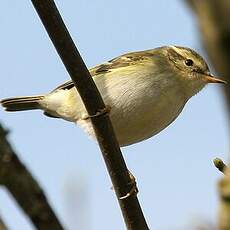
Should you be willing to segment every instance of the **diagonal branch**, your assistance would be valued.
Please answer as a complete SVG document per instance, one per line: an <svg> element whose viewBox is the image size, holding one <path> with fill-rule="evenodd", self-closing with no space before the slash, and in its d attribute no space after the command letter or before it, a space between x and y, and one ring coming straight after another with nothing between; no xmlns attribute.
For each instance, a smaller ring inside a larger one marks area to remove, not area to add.
<svg viewBox="0 0 230 230"><path fill-rule="evenodd" d="M132 189L132 183L126 165L115 136L111 122L107 113L105 113L101 116L92 116L106 110L104 103L91 77L89 72L80 55L63 21L53 0L31 0L53 43L68 72L72 79L84 103L88 113L92 117L91 119L103 156L115 190L126 225L128 229L148 229L146 222L139 203L135 193L133 193L125 199L118 199L121 197L125 197Z"/></svg>
<svg viewBox="0 0 230 230"><path fill-rule="evenodd" d="M5 224L1 218L0 219L0 230L7 230L7 228Z"/></svg>
<svg viewBox="0 0 230 230"><path fill-rule="evenodd" d="M63 228L56 217L54 213L49 205L45 196L42 190L38 184L26 168L18 158L14 151L9 143L6 138L7 133L0 124L0 184L5 186L20 206L28 216L29 218L38 229L53 229L62 230Z"/></svg>

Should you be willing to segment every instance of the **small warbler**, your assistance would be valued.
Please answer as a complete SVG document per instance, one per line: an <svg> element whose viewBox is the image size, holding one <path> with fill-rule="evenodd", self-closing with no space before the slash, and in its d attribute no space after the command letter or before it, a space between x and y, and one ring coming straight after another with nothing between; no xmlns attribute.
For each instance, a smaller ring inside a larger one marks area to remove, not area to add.
<svg viewBox="0 0 230 230"><path fill-rule="evenodd" d="M185 104L191 97L197 93L208 83L225 83L225 81L216 78L211 75L208 66L203 58L193 50L188 48L176 46L166 46L158 48L125 54L111 60L107 62L90 69L90 72L98 88L105 103L109 109L109 114L120 146L126 146L146 139L158 133L165 128L176 119L181 112ZM17 111L39 109L43 110L45 115L52 117L64 119L78 124L84 128L92 137L94 133L90 120L83 103L72 81L67 81L46 95L19 97L4 99L0 102L6 111Z"/></svg>

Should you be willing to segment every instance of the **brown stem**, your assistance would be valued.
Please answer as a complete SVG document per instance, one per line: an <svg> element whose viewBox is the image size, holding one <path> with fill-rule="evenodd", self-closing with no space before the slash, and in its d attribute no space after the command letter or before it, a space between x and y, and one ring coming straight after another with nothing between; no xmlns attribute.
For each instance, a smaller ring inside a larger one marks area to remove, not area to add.
<svg viewBox="0 0 230 230"><path fill-rule="evenodd" d="M17 156L9 143L6 138L7 133L0 124L0 184L5 186L20 206L24 211L35 226L39 229L53 229L62 230L63 228L49 205L45 196L42 190L38 184Z"/></svg>
<svg viewBox="0 0 230 230"><path fill-rule="evenodd" d="M53 0L31 0L54 45L77 89L84 103L88 113L92 117L91 119L103 156L115 190L126 225L128 229L148 229L148 227L143 214L139 203L135 193L134 193L125 199L119 199L119 197L123 197L131 191L133 184L130 178L126 165L115 136L111 122L107 113L102 116L93 116L97 113L106 109L102 99L91 77L89 72L80 55L63 21Z"/></svg>

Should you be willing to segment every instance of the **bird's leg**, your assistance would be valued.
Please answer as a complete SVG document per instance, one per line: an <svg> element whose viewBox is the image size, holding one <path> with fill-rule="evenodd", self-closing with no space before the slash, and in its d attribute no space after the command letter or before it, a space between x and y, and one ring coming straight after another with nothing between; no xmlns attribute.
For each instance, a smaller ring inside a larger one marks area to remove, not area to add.
<svg viewBox="0 0 230 230"><path fill-rule="evenodd" d="M81 117L81 120L88 120L86 119L97 117L102 116L110 112L111 108L109 105L105 105L107 106L103 109L99 110L93 115L89 115L87 114L86 116L86 114Z"/></svg>
<svg viewBox="0 0 230 230"><path fill-rule="evenodd" d="M125 195L121 197L118 198L121 200L122 200L126 199L131 196L134 195L136 196L138 192L138 190L136 180L132 173L129 171L128 171L131 181L128 183L132 186L129 192Z"/></svg>

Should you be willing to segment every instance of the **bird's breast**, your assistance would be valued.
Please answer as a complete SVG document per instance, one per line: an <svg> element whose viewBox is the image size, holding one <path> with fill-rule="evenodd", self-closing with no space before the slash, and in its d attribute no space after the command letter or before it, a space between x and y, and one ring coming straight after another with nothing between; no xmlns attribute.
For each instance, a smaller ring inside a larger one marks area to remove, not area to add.
<svg viewBox="0 0 230 230"><path fill-rule="evenodd" d="M124 89L126 84L119 86L121 87L121 91L116 98L112 97L112 100L105 96L105 100L110 106L112 103L110 115L120 146L124 146L135 143L148 138L156 134L168 126L172 122L175 120L182 110L187 100L185 98L181 88L166 82L159 85L159 81L156 81L155 84L149 85L148 86L143 83L136 84L136 88L132 87L126 90Z"/></svg>

